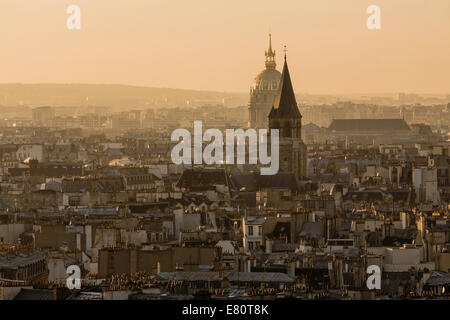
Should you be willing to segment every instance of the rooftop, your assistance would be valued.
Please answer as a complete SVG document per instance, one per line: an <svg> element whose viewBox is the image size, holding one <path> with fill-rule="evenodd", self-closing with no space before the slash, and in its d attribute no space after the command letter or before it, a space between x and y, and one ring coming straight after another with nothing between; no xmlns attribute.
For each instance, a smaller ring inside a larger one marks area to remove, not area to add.
<svg viewBox="0 0 450 320"><path fill-rule="evenodd" d="M410 131L410 129L406 122L402 119L334 119L328 129L334 131L358 131L362 132L373 131Z"/></svg>

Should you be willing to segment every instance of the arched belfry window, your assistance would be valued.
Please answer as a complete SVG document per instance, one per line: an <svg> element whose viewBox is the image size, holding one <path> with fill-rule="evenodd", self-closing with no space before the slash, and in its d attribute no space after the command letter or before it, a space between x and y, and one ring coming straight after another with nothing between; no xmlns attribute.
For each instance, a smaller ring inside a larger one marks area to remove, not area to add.
<svg viewBox="0 0 450 320"><path fill-rule="evenodd" d="M285 121L283 124L282 133L282 137L290 137L291 135L291 128L290 123L289 121Z"/></svg>

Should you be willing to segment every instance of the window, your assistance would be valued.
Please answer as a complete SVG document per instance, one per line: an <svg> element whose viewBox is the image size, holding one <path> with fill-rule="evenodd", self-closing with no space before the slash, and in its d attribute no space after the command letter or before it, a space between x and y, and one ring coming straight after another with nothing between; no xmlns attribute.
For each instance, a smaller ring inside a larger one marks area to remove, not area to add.
<svg viewBox="0 0 450 320"><path fill-rule="evenodd" d="M282 200L289 201L291 198L291 191L289 190L282 190L284 191L280 191L280 200Z"/></svg>
<svg viewBox="0 0 450 320"><path fill-rule="evenodd" d="M272 81L272 88L273 90L277 89L277 81Z"/></svg>
<svg viewBox="0 0 450 320"><path fill-rule="evenodd" d="M248 226L248 232L250 236L253 236L253 226Z"/></svg>
<svg viewBox="0 0 450 320"><path fill-rule="evenodd" d="M291 129L290 124L289 122L285 122L282 129L282 137L290 137L291 135Z"/></svg>
<svg viewBox="0 0 450 320"><path fill-rule="evenodd" d="M248 244L249 250L253 250L254 246L253 247L253 242L248 242Z"/></svg>
<svg viewBox="0 0 450 320"><path fill-rule="evenodd" d="M258 229L258 234L261 235L262 235L262 226L259 226Z"/></svg>

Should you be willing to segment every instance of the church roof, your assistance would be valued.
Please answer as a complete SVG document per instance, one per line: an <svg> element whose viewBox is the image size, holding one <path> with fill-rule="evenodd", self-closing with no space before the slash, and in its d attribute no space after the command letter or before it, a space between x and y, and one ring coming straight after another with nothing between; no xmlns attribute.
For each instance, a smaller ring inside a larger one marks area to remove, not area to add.
<svg viewBox="0 0 450 320"><path fill-rule="evenodd" d="M272 90L276 91L280 82L281 74L278 70L276 70L275 52L276 51L272 50L271 36L269 33L269 49L265 53L266 59L265 64L266 68L261 72L258 75L255 79L255 89L260 90Z"/></svg>
<svg viewBox="0 0 450 320"><path fill-rule="evenodd" d="M286 59L285 60L284 65L279 86L277 95L273 106L269 114L269 118L301 118L300 112L298 108L294 92L291 81Z"/></svg>
<svg viewBox="0 0 450 320"><path fill-rule="evenodd" d="M235 187L239 190L243 188L248 192L254 192L260 189L289 189L294 192L300 191L296 181L295 174L291 172L281 172L281 171L274 175L261 175L258 173L245 173L233 174L231 178Z"/></svg>
<svg viewBox="0 0 450 320"><path fill-rule="evenodd" d="M261 72L259 73L255 79L255 89L260 90L277 90L280 82L281 77L281 73L277 70L273 68L271 69L265 69Z"/></svg>
<svg viewBox="0 0 450 320"><path fill-rule="evenodd" d="M202 168L195 168L190 169L186 169L183 173L177 184L177 186L182 188L207 189L216 185L228 185L228 180L226 172L224 169Z"/></svg>
<svg viewBox="0 0 450 320"><path fill-rule="evenodd" d="M406 122L402 119L336 119L332 121L329 127L329 130L340 131L398 131L402 130L405 131L409 131L410 129Z"/></svg>
<svg viewBox="0 0 450 320"><path fill-rule="evenodd" d="M303 126L303 129L308 130L320 130L320 127L315 124L311 122Z"/></svg>

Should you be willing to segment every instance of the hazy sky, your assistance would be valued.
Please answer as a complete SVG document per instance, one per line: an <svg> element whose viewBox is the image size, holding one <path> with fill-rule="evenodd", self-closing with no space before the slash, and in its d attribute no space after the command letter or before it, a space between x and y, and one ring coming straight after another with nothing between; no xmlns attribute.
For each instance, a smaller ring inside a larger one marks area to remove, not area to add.
<svg viewBox="0 0 450 320"><path fill-rule="evenodd" d="M289 67L296 92L319 93L368 93L395 92L450 93L450 0L199 0L0 0L0 82L115 83L178 88L247 92L254 78L264 68L264 51L267 47L269 31L273 34L273 44L277 52L278 69L281 69L283 45L287 44ZM67 8L71 3L81 7L81 30L71 31L66 28ZM381 6L381 30L368 30L366 8L373 4Z"/></svg>

